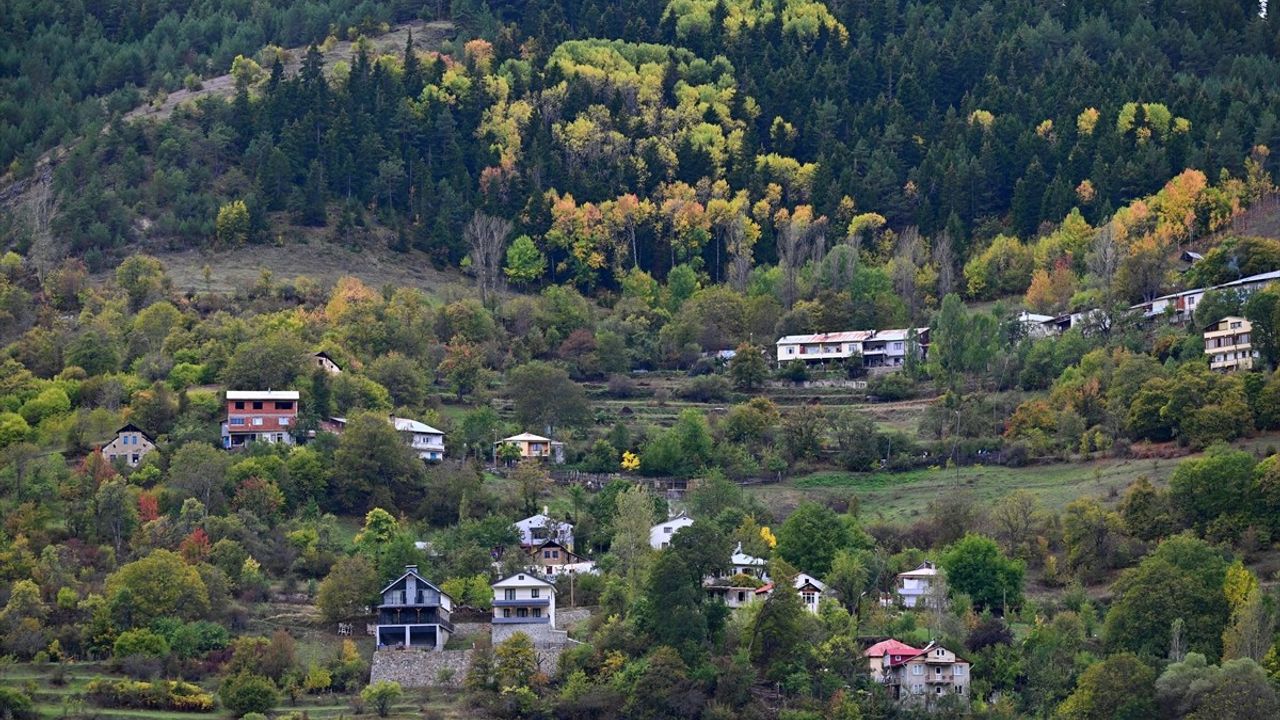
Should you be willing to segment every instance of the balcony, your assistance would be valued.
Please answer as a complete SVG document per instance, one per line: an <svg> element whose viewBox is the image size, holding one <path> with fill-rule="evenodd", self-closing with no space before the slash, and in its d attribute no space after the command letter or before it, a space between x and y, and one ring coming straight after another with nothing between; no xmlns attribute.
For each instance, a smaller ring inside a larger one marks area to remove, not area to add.
<svg viewBox="0 0 1280 720"><path fill-rule="evenodd" d="M520 598L516 599L509 599L493 600L493 607L549 607L550 603L550 598Z"/></svg>
<svg viewBox="0 0 1280 720"><path fill-rule="evenodd" d="M445 630L450 633L454 633L454 626L450 621L437 618L420 622L405 621L403 622L381 622L377 623L379 628L397 628L427 626L437 626Z"/></svg>
<svg viewBox="0 0 1280 720"><path fill-rule="evenodd" d="M540 617L496 617L492 618L492 624L498 624L508 625L515 624L550 624L550 616L542 616Z"/></svg>
<svg viewBox="0 0 1280 720"><path fill-rule="evenodd" d="M449 625L448 615L437 612L433 609L417 611L409 609L405 610L398 610L380 609L378 613L378 625L431 625L436 624Z"/></svg>

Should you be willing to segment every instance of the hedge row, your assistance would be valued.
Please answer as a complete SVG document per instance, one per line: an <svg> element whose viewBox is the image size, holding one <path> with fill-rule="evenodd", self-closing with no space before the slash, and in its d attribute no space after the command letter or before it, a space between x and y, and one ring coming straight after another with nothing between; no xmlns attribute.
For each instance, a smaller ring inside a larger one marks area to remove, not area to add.
<svg viewBox="0 0 1280 720"><path fill-rule="evenodd" d="M189 712L210 712L214 710L214 697L195 684L177 681L141 682L136 681L96 679L88 684L87 693L91 702L100 707L163 710Z"/></svg>

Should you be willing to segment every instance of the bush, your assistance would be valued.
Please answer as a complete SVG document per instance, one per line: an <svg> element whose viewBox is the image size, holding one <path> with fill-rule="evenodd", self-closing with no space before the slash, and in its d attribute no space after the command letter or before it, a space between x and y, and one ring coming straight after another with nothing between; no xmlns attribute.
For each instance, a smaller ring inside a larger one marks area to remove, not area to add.
<svg viewBox="0 0 1280 720"><path fill-rule="evenodd" d="M809 380L808 369L804 361L791 361L785 363L780 366L777 372L778 379L799 383Z"/></svg>
<svg viewBox="0 0 1280 720"><path fill-rule="evenodd" d="M678 393L681 398L698 402L718 402L728 400L731 396L732 390L729 382L725 377L718 375L703 375L692 379L687 382L679 389Z"/></svg>
<svg viewBox="0 0 1280 720"><path fill-rule="evenodd" d="M142 682L125 680L114 681L105 679L96 679L87 684L86 693L90 702L100 707L157 710L188 712L211 712L215 709L213 697L195 684L177 681Z"/></svg>
<svg viewBox="0 0 1280 720"><path fill-rule="evenodd" d="M368 686L361 691L360 696L366 703L372 705L379 716L383 718L388 716L393 705L402 696L402 690L399 683L384 680Z"/></svg>
<svg viewBox="0 0 1280 720"><path fill-rule="evenodd" d="M279 702L279 694L274 684L269 678L259 675L243 672L224 681L219 693L223 706L239 718L249 713L266 713Z"/></svg>
<svg viewBox="0 0 1280 720"><path fill-rule="evenodd" d="M113 646L113 656L118 660L127 657L139 656L148 658L161 659L167 656L171 650L169 644L163 636L146 628L126 631L120 634Z"/></svg>
<svg viewBox="0 0 1280 720"><path fill-rule="evenodd" d="M32 720L37 717L31 698L27 695L15 689L0 687L0 716L10 720Z"/></svg>
<svg viewBox="0 0 1280 720"><path fill-rule="evenodd" d="M894 372L877 376L868 381L868 393L881 400L896 401L911 398L916 394L916 387L914 381L903 372Z"/></svg>
<svg viewBox="0 0 1280 720"><path fill-rule="evenodd" d="M606 391L610 397L625 399L635 397L640 394L638 384L631 378L625 375L615 374L610 376L607 382Z"/></svg>

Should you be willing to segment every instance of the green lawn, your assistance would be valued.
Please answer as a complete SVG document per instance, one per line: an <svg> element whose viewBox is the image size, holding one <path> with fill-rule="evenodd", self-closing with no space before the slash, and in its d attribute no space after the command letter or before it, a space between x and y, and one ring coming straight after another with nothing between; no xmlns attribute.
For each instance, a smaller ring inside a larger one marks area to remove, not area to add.
<svg viewBox="0 0 1280 720"><path fill-rule="evenodd" d="M1167 481L1178 460L1106 460L1064 463L1016 468L996 466L971 466L948 469L936 468L894 473L823 472L786 480L781 484L753 486L747 489L777 513L784 514L805 499L824 500L856 496L860 503L862 516L869 520L910 521L922 515L930 502L964 496L985 507L1018 488L1034 494L1047 508L1060 509L1075 498L1093 496L1109 503L1117 501L1129 483L1143 474L1158 484Z"/></svg>

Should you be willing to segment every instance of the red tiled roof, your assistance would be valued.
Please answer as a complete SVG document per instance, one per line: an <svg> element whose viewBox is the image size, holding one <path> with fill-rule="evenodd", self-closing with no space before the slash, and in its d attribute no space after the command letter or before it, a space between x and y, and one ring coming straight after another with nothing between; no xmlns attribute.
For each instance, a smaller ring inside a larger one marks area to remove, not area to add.
<svg viewBox="0 0 1280 720"><path fill-rule="evenodd" d="M887 655L907 655L913 657L921 652L919 649L912 647L894 639L889 639L873 645L864 652L864 656L869 657L881 657Z"/></svg>

